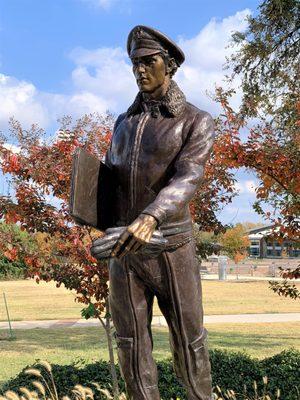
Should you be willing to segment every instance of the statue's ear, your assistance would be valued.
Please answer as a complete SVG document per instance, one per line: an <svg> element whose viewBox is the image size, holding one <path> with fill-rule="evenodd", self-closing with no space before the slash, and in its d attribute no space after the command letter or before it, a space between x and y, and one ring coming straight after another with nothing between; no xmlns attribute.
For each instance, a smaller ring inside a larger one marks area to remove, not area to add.
<svg viewBox="0 0 300 400"><path fill-rule="evenodd" d="M173 75L177 68L177 64L174 58L169 58L168 63L166 70L167 74L169 74Z"/></svg>

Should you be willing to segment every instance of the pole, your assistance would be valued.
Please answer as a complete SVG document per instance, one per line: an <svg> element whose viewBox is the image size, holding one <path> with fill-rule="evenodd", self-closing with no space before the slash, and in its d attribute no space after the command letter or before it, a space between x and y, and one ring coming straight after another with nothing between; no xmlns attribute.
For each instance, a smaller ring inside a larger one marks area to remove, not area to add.
<svg viewBox="0 0 300 400"><path fill-rule="evenodd" d="M226 256L219 256L218 259L218 266L219 280L227 280L227 266L228 260Z"/></svg>
<svg viewBox="0 0 300 400"><path fill-rule="evenodd" d="M9 327L10 337L10 339L13 339L14 335L13 334L11 323L11 322L9 314L7 302L5 293L3 292L4 301L7 315Z"/></svg>

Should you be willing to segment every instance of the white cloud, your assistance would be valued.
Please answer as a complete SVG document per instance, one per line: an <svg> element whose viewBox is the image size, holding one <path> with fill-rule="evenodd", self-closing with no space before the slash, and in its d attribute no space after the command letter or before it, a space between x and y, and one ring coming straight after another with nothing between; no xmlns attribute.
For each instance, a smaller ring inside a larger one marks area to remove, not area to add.
<svg viewBox="0 0 300 400"><path fill-rule="evenodd" d="M108 110L110 105L103 97L95 95L89 91L81 89L81 90L76 91L71 95L57 95L47 94L43 96L47 103L49 112L53 120L55 120L63 115L71 115L75 117L79 117L87 113L99 112L101 114Z"/></svg>
<svg viewBox="0 0 300 400"><path fill-rule="evenodd" d="M236 182L234 186L235 186L235 190L239 192L241 194L251 194L249 195L255 194L255 190L257 186L257 183L253 180L248 180L242 181L244 180L240 180Z"/></svg>
<svg viewBox="0 0 300 400"><path fill-rule="evenodd" d="M127 108L134 97L136 92L136 85L131 71L131 67L128 62L128 57L125 51L119 48L102 48L94 50L87 50L82 48L78 48L72 51L70 55L76 66L72 73L72 78L75 88L80 90L82 88L97 96L101 95L107 102L109 109L116 111L121 111Z"/></svg>
<svg viewBox="0 0 300 400"><path fill-rule="evenodd" d="M238 12L233 16L225 18L221 21L217 21L216 19L212 19L194 38L188 39L181 38L178 43L185 53L186 57L186 61L178 71L177 80L189 99L198 106L216 112L218 106L212 102L205 92L213 92L216 84L221 84L224 78L225 73L223 67L226 59L233 51L232 47L228 47L229 42L233 33L237 31L242 31L247 27L246 17L250 14L250 10L246 9ZM235 96L235 103L238 103L240 99L240 93ZM238 89L238 82L236 82L236 89Z"/></svg>
<svg viewBox="0 0 300 400"><path fill-rule="evenodd" d="M49 121L47 112L42 105L36 88L32 83L24 81L20 81L12 77L0 74L0 125L7 123L8 119L13 116L26 125L30 125L33 123L37 123L43 126L47 125Z"/></svg>
<svg viewBox="0 0 300 400"><path fill-rule="evenodd" d="M103 97L99 96L79 87L72 95L55 94L39 91L32 83L24 81L20 81L12 77L0 74L0 129L6 129L8 121L12 116L19 121L26 129L33 124L37 124L45 129L59 117L66 115L71 115L75 117L79 117L86 113L91 113L95 112L104 113L111 108L112 104Z"/></svg>
<svg viewBox="0 0 300 400"><path fill-rule="evenodd" d="M108 110L119 113L127 109L133 100L137 91L126 51L122 47L93 49L75 48L69 56L74 63L74 68L71 75L70 94L54 93L49 93L41 91L30 82L20 81L12 77L0 75L0 127L6 124L9 117L13 116L26 126L36 123L45 128L56 121L58 117L68 114L78 117L85 113L96 112L102 113ZM175 78L185 93L189 101L200 107L213 113L217 113L217 106L206 96L206 91L213 91L216 83L221 83L224 75L222 68L225 58L232 50L226 48L232 33L237 30L243 30L246 26L245 17L249 14L249 10L244 10L220 21L213 19L192 39L180 38L179 43L186 55L186 61L177 73ZM115 0L89 0L103 7ZM239 101L238 95L235 101Z"/></svg>

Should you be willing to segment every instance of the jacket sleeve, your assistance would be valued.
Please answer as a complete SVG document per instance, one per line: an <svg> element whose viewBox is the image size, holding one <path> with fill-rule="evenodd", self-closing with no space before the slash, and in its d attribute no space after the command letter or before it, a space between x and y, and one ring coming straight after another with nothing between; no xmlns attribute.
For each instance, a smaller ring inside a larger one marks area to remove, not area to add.
<svg viewBox="0 0 300 400"><path fill-rule="evenodd" d="M211 116L207 113L199 113L196 116L184 145L177 157L175 164L175 173L168 183L158 194L156 198L142 213L151 215L157 220L159 225L166 219L177 213L180 209L184 207L189 203L196 191L204 172L204 167L212 148L214 136L214 122Z"/></svg>

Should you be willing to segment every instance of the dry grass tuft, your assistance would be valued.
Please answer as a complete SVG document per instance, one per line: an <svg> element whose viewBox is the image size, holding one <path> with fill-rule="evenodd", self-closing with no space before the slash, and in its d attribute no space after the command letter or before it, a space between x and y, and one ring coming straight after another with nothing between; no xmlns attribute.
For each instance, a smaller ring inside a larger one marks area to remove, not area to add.
<svg viewBox="0 0 300 400"><path fill-rule="evenodd" d="M38 369L34 368L30 368L24 371L24 373L28 375L32 375L38 377L42 377L42 375L40 371Z"/></svg>
<svg viewBox="0 0 300 400"><path fill-rule="evenodd" d="M257 382L255 381L253 382L254 396L249 396L251 395L247 394L247 389L245 385L244 388L243 393L236 393L232 390L228 390L224 392L223 392L219 386L216 387L216 393L214 394L215 398L214 400L235 400L239 399L248 400L280 400L280 390L278 389L276 394L275 397L268 393L268 387L267 389L268 382L268 378L265 376L263 379L263 383L264 385L262 391L262 393L258 393L258 389Z"/></svg>

